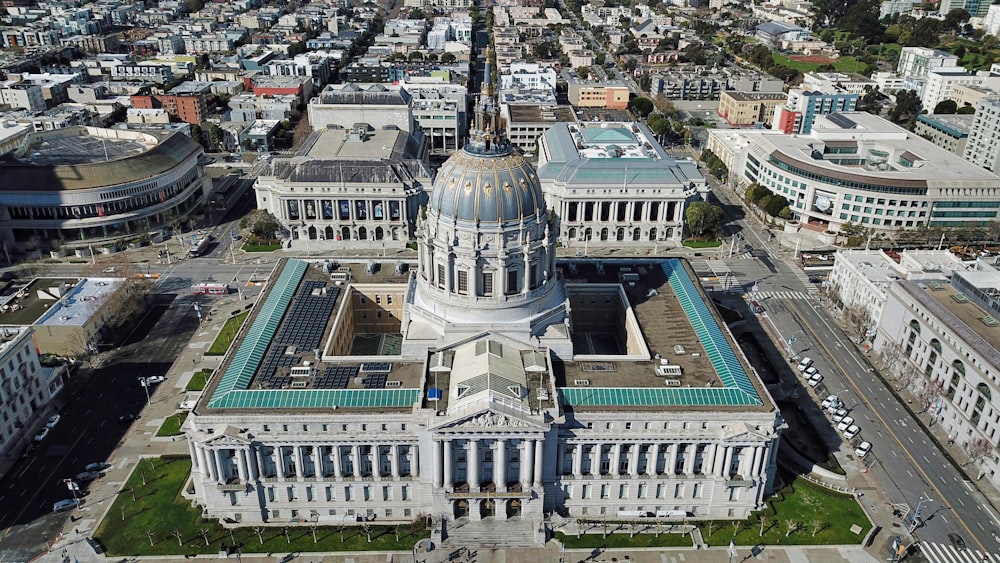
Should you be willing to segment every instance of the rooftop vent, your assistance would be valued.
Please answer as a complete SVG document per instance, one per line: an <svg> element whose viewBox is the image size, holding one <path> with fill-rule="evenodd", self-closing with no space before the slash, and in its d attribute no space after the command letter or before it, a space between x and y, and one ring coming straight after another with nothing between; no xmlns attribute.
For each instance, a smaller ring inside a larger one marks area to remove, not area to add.
<svg viewBox="0 0 1000 563"><path fill-rule="evenodd" d="M1000 321L993 317L988 315L980 319L983 324L989 327L995 327L1000 325Z"/></svg>

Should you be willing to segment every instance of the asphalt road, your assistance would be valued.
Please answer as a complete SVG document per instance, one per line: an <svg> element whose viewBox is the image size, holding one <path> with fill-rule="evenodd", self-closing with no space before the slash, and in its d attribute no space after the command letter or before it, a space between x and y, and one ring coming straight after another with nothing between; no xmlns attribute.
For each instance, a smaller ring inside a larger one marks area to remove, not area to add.
<svg viewBox="0 0 1000 563"><path fill-rule="evenodd" d="M992 533L1000 528L1000 520L984 497L947 458L902 402L878 377L863 356L830 316L826 306L811 295L803 274L792 269L780 256L776 244L743 218L735 206L729 211L737 218L729 227L729 233L737 233L754 248L754 258L725 260L742 287L749 288L756 283L759 291L754 298L764 306L765 314L784 342L794 337L795 343L786 351L797 359L808 355L825 378L816 389L817 398L836 393L846 403L861 430L860 436L842 450L853 456L854 444L865 439L873 444L873 450L865 460L881 488L900 510L901 518L894 523L881 523L890 534L903 534L911 526L905 516L914 514L919 507L923 523L912 534L920 541L948 545L947 533L959 533L973 550L996 554L1000 548ZM730 197L715 186L715 192L725 202ZM799 393L806 392L798 378Z"/></svg>
<svg viewBox="0 0 1000 563"><path fill-rule="evenodd" d="M140 413L146 401L146 395L135 374L166 375L169 367L199 324L193 308L171 295L159 295L145 317L128 339L94 372L81 371L78 379L72 381L58 398L62 419L47 438L0 480L0 546L0 561L25 561L36 555L53 540L70 513L52 514L53 502L73 497L63 480L83 471L85 465L109 459L132 423L119 423L120 415ZM86 505L87 485L81 484L82 494Z"/></svg>

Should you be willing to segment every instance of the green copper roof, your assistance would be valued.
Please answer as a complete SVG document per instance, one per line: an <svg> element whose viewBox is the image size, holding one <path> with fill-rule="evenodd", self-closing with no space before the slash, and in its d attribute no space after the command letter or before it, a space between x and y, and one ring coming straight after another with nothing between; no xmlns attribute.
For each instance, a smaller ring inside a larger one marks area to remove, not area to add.
<svg viewBox="0 0 1000 563"><path fill-rule="evenodd" d="M254 390L248 389L287 310L292 299L308 268L308 262L290 258L284 265L253 322L240 344L209 401L208 408L244 408L259 409L282 408L363 408L408 407L420 400L420 389L308 389Z"/></svg>
<svg viewBox="0 0 1000 563"><path fill-rule="evenodd" d="M669 259L661 264L670 285L681 304L687 318L697 335L724 387L685 388L559 388L560 400L565 404L576 406L757 406L763 403L738 357L730 345L716 319L711 313L681 261L677 259Z"/></svg>

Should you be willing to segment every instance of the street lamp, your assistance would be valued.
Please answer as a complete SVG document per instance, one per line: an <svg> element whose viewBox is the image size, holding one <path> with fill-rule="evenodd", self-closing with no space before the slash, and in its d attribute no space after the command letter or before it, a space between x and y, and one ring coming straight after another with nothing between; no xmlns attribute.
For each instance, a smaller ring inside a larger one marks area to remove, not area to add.
<svg viewBox="0 0 1000 563"><path fill-rule="evenodd" d="M796 335L804 335L804 330L798 330L791 335L786 341L788 349L788 355L790 359L794 359L795 355L796 355L793 346L797 342Z"/></svg>
<svg viewBox="0 0 1000 563"><path fill-rule="evenodd" d="M909 533L912 533L920 526L922 522L920 519L922 512L924 503L930 502L934 502L932 498L921 496L916 508L912 516L911 523L909 530L908 529Z"/></svg>
<svg viewBox="0 0 1000 563"><path fill-rule="evenodd" d="M143 388L145 392L147 399L147 405L150 401L150 397L148 389L148 382L146 378L144 377L139 377L138 379L139 383Z"/></svg>

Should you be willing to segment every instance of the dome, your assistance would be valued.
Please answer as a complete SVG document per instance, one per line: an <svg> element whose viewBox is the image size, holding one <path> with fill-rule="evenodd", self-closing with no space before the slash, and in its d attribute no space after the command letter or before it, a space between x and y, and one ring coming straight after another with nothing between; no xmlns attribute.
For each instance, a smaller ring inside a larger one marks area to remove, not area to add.
<svg viewBox="0 0 1000 563"><path fill-rule="evenodd" d="M484 223L509 223L531 218L544 219L546 206L536 173L520 154L508 150L484 153L467 149L455 152L441 167L434 182L429 204L430 211L438 213L440 221L445 222L452 218L455 222Z"/></svg>

